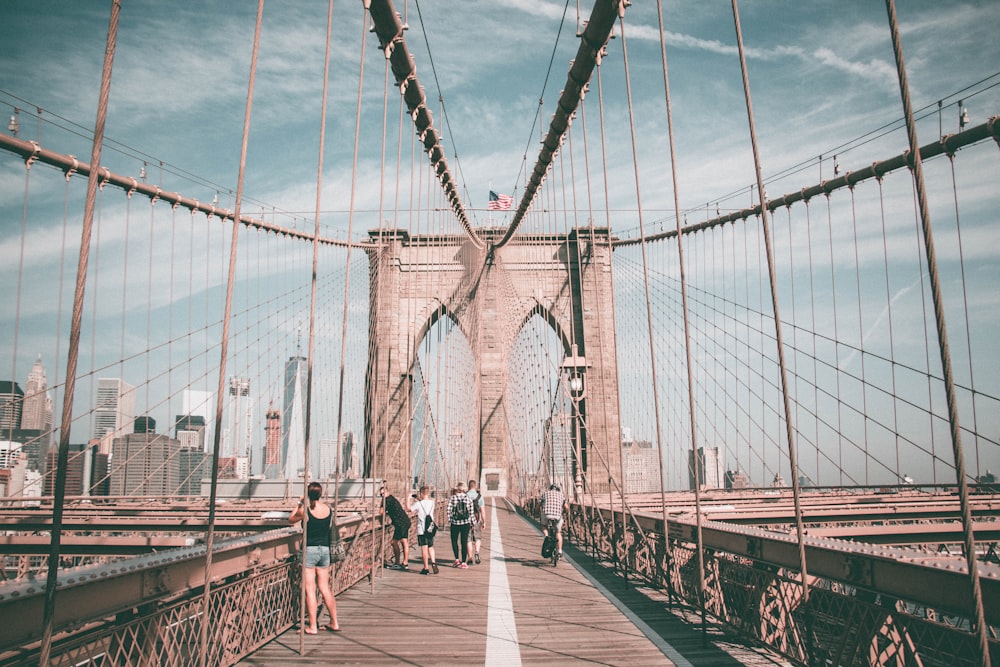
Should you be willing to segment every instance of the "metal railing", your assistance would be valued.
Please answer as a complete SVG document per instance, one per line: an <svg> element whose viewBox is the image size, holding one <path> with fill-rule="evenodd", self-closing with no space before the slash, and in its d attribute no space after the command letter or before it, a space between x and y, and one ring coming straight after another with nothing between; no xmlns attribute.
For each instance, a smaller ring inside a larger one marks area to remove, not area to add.
<svg viewBox="0 0 1000 667"><path fill-rule="evenodd" d="M97 565L61 570L58 583L55 628L50 653L50 665L147 664L170 665L198 664L202 653L201 634L204 613L200 597L204 580L205 546L199 545ZM218 541L212 559L209 630L204 665L233 665L292 626L298 619L300 566L296 556L301 548L301 529L282 528L255 535ZM0 585L0 665L37 665L41 646L41 619L45 582L29 579ZM358 518L341 523L350 536L347 559L336 566L331 582L335 595L371 575L373 564L380 567L392 532L382 530L381 517L374 519Z"/></svg>
<svg viewBox="0 0 1000 667"><path fill-rule="evenodd" d="M958 667L980 665L978 640L971 628L968 598L968 577L962 555L933 558L915 549L881 547L826 538L807 538L810 597L803 605L794 536L770 530L712 522L703 523L705 552L705 600L699 599L699 578L693 521L669 522L665 540L662 519L637 512L623 519L620 512L574 504L566 525L567 536L576 546L615 566L623 575L667 591L672 605L704 612L741 635L803 665L935 665ZM981 562L980 576L992 638L1000 621L1000 565ZM1000 641L990 639L990 654L1000 654Z"/></svg>

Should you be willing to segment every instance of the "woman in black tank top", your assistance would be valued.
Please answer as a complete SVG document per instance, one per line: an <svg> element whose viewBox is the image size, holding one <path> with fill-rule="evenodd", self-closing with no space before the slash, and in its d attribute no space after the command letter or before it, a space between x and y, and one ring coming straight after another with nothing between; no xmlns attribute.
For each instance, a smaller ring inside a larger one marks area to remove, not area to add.
<svg viewBox="0 0 1000 667"><path fill-rule="evenodd" d="M306 517L305 536L302 554L303 570L302 582L305 587L308 621L304 631L308 634L317 634L318 630L317 620L318 604L316 591L317 585L330 616L330 622L323 628L329 631L340 631L336 610L336 603L329 584L329 573L330 561L329 552L330 532L334 526L332 507L319 500L323 493L322 485L317 482L310 482L308 489L308 508L301 500L289 516L290 523L297 523Z"/></svg>

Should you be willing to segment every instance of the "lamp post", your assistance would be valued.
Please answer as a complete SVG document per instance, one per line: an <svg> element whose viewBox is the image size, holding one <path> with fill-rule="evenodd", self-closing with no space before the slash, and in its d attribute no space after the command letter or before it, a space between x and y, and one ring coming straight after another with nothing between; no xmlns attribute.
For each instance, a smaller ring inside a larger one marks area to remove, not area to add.
<svg viewBox="0 0 1000 667"><path fill-rule="evenodd" d="M585 357L578 354L577 347L574 343L571 347L571 354L564 358L560 368L567 372L567 387L573 407L573 418L572 436L575 456L574 475L574 484L575 496L578 500L583 495L583 441L585 437L585 428L583 424L583 409L582 402L586 395L585 371L588 366Z"/></svg>
<svg viewBox="0 0 1000 667"><path fill-rule="evenodd" d="M14 114L10 116L10 121L7 127L8 130L12 136L17 137L19 132L19 124L18 119L19 109L15 107Z"/></svg>

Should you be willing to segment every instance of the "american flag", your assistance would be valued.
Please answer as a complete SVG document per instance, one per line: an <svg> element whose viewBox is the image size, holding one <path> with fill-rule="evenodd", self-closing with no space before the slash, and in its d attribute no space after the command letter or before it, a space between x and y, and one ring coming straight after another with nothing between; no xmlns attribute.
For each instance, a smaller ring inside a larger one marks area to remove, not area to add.
<svg viewBox="0 0 1000 667"><path fill-rule="evenodd" d="M505 211L510 209L514 198L511 195L499 194L493 191L489 191L489 199L488 210L492 211L497 210Z"/></svg>

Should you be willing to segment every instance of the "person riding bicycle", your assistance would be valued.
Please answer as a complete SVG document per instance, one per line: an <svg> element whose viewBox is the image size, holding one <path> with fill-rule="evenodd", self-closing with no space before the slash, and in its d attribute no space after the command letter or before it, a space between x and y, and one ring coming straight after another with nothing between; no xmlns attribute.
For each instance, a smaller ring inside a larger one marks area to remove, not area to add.
<svg viewBox="0 0 1000 667"><path fill-rule="evenodd" d="M550 519L556 521L556 537L558 554L562 556L562 535L563 515L564 511L568 510L568 503L558 483L553 482L543 496L541 505L543 522L543 535L548 536L547 526Z"/></svg>

